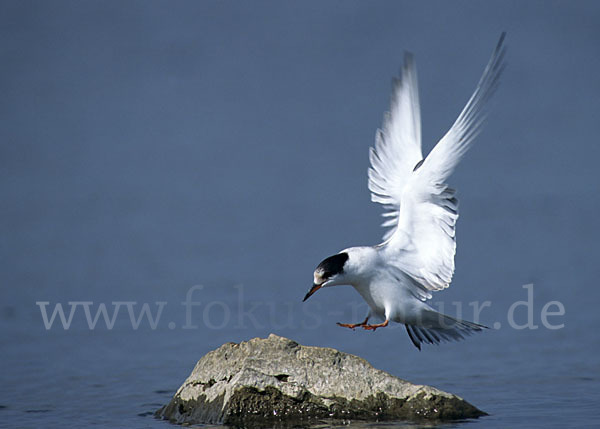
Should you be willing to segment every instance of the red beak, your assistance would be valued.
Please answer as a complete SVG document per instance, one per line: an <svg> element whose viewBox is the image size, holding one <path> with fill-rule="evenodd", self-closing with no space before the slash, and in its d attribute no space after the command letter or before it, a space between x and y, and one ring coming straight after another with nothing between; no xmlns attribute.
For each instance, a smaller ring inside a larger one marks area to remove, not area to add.
<svg viewBox="0 0 600 429"><path fill-rule="evenodd" d="M322 287L320 286L322 285L318 285L314 284L313 285L309 291L306 295L303 300L303 302L305 301L313 294Z"/></svg>

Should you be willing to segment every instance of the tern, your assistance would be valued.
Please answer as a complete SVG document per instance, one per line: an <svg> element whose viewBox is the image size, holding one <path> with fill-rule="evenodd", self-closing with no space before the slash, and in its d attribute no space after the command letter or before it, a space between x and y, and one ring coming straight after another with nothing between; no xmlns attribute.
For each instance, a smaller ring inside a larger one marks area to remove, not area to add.
<svg viewBox="0 0 600 429"><path fill-rule="evenodd" d="M433 298L431 293L447 288L451 282L455 266L454 258L456 249L455 228L458 216L458 202L454 190L447 185L446 181L475 139L486 116L488 102L497 87L504 65L504 34L503 32L474 92L452 126L424 159L422 155L420 109L417 85L416 65L412 54L406 52L400 77L395 78L390 110L385 116L382 128L377 131L374 147L370 148L370 167L368 171L368 185L372 201L383 205L384 227L390 227L384 235L383 242L375 246L350 247L323 260L314 271L313 285L304 298L304 302L319 289L340 285L352 285L369 305L369 311L364 321L357 323L338 323L340 327L374 330L388 326L391 321L404 324L411 341L420 351L421 343L436 344L446 341L459 340L487 327L439 313L424 301ZM368 324L370 317L382 318L382 323Z"/></svg>

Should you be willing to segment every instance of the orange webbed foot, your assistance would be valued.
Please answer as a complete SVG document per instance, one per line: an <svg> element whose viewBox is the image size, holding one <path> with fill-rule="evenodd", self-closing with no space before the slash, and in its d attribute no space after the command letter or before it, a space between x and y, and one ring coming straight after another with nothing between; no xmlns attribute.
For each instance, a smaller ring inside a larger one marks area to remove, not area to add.
<svg viewBox="0 0 600 429"><path fill-rule="evenodd" d="M374 331L378 328L384 327L388 326L389 322L389 320L386 320L382 323L378 324L373 324L369 325L367 324L361 325L362 328L366 330L370 330Z"/></svg>
<svg viewBox="0 0 600 429"><path fill-rule="evenodd" d="M363 322L355 324L350 324L337 322L337 325L341 327L345 327L353 330L358 327L363 327L366 325L369 318L367 317Z"/></svg>

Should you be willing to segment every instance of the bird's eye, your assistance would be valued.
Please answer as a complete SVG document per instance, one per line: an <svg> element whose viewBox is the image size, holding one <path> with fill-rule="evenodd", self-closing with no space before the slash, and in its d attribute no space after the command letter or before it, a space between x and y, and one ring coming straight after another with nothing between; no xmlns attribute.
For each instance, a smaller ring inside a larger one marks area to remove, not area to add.
<svg viewBox="0 0 600 429"><path fill-rule="evenodd" d="M324 273L320 272L316 272L314 275L314 283L317 284L321 284L325 283L328 279L328 278Z"/></svg>

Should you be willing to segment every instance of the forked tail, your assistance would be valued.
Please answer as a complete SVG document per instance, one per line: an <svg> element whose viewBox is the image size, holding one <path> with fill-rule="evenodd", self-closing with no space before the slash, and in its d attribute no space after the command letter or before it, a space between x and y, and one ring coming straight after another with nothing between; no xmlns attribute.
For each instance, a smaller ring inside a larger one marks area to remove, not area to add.
<svg viewBox="0 0 600 429"><path fill-rule="evenodd" d="M422 320L414 324L405 324L407 332L413 344L420 350L421 348L421 343L436 344L447 341L459 341L472 334L489 328L486 326L463 320L454 318L432 310L424 312Z"/></svg>

